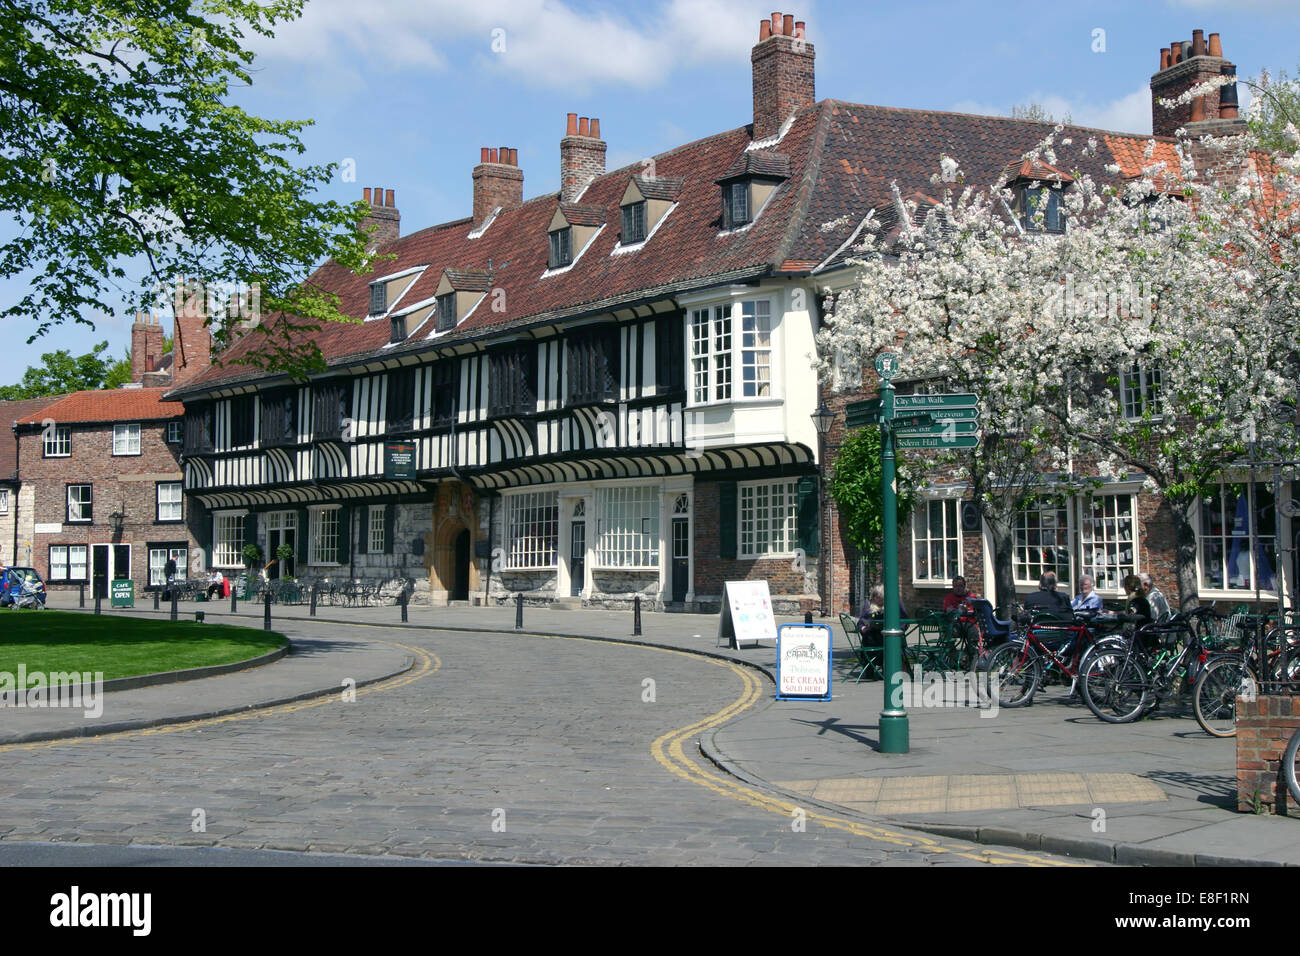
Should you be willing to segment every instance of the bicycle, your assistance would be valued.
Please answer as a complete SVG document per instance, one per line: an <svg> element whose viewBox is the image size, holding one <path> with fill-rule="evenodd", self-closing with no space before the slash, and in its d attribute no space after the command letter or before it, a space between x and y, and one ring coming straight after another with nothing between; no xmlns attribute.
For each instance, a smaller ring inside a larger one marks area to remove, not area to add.
<svg viewBox="0 0 1300 956"><path fill-rule="evenodd" d="M1282 764L1282 771L1293 803L1300 806L1300 728L1292 736L1284 754Z"/></svg>
<svg viewBox="0 0 1300 956"><path fill-rule="evenodd" d="M1075 612L1071 619L1042 614L1035 615L1022 637L1015 638L990 652L984 663L986 696L993 698L993 681L997 681L996 699L1001 707L1017 707L1031 704L1034 696L1050 675L1055 674L1071 679L1073 697L1082 665L1096 641L1096 628L1105 621L1097 621L1093 612Z"/></svg>
<svg viewBox="0 0 1300 956"><path fill-rule="evenodd" d="M1264 638L1266 666L1260 667L1258 641L1247 639L1239 652L1220 654L1207 662L1195 685L1193 706L1194 716L1203 730L1212 736L1226 738L1235 736L1235 700L1256 683L1262 673L1265 680L1300 680L1300 630L1293 626L1273 628ZM1267 618L1250 616L1241 622L1258 633L1267 622ZM1283 644L1286 645L1286 666L1283 674Z"/></svg>
<svg viewBox="0 0 1300 956"><path fill-rule="evenodd" d="M1165 623L1140 626L1124 643L1109 641L1089 653L1081 665L1080 688L1085 702L1094 715L1105 722L1127 723L1153 712L1164 698L1174 695L1184 683L1196 680L1208 658L1202 619L1218 615L1212 606L1177 615Z"/></svg>

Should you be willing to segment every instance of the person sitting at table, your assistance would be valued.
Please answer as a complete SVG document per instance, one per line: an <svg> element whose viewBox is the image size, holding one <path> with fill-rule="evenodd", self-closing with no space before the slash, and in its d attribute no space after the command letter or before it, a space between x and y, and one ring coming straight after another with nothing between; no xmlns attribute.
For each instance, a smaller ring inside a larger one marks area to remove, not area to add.
<svg viewBox="0 0 1300 956"><path fill-rule="evenodd" d="M1141 579L1135 574L1127 575L1123 581L1126 594L1126 603L1125 612L1137 620L1131 621L1139 627L1153 622L1154 618L1149 601L1143 589Z"/></svg>
<svg viewBox="0 0 1300 956"><path fill-rule="evenodd" d="M1026 612L1045 612L1060 616L1067 615L1070 610L1070 604L1066 597L1057 590L1057 575L1050 570L1041 575L1038 590L1026 596L1024 602Z"/></svg>
<svg viewBox="0 0 1300 956"><path fill-rule="evenodd" d="M1147 600L1154 620L1158 623L1166 622L1172 615L1168 601L1159 589L1155 587L1152 577L1149 573L1144 573L1139 576L1143 593Z"/></svg>
<svg viewBox="0 0 1300 956"><path fill-rule="evenodd" d="M224 588L224 579L222 574L214 568L208 578L208 585L206 591L207 599L212 600L215 595L222 595Z"/></svg>
<svg viewBox="0 0 1300 956"><path fill-rule="evenodd" d="M871 590L869 599L864 604L857 623L858 632L863 642L878 646L882 641L885 596L883 585L875 585ZM898 609L900 620L908 618L900 596Z"/></svg>
<svg viewBox="0 0 1300 956"><path fill-rule="evenodd" d="M1080 593L1074 597L1070 603L1071 609L1075 611L1091 611L1100 612L1103 608L1102 599L1095 589L1095 582L1091 575L1084 574L1080 580Z"/></svg>
<svg viewBox="0 0 1300 956"><path fill-rule="evenodd" d="M945 595L942 608L945 613L956 611L971 598L978 598L977 593L967 591L966 580L963 576L955 576L952 582L951 591Z"/></svg>

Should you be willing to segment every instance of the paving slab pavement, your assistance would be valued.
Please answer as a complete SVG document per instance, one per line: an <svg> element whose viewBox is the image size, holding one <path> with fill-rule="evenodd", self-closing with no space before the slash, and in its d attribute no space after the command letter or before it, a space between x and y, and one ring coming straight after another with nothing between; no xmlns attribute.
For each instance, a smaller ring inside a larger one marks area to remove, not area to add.
<svg viewBox="0 0 1300 956"><path fill-rule="evenodd" d="M911 752L889 756L878 751L878 716L883 704L880 682L852 683L842 634L831 624L838 650L833 700L824 702L762 700L758 705L700 740L702 752L731 773L789 796L947 836L1129 864L1300 865L1300 820L1235 812L1235 741L1205 736L1184 707L1166 704L1156 716L1127 726L1098 722L1081 704L1066 704L1064 688L1048 688L1029 708L1001 709L994 716L973 707L911 708ZM772 676L776 649L770 645L736 650L717 646L717 616L644 612L639 636L633 636L633 616L629 611L524 607L523 633L625 640L713 654L753 665ZM410 606L408 627L507 633L515 629L515 608ZM372 625L388 639L401 641L399 607L354 608L321 606L315 620ZM180 605L185 615L202 608L210 620L260 622L262 607L241 603L233 616L228 601ZM273 621L298 640L313 640L308 607L273 607ZM362 658L385 653L382 639L341 650ZM324 671L311 675L305 669L284 677L282 692L295 680L323 682ZM76 593L54 593L50 607L75 607ZM209 680L259 682L263 675L247 673ZM259 670L269 672L296 659L292 657Z"/></svg>

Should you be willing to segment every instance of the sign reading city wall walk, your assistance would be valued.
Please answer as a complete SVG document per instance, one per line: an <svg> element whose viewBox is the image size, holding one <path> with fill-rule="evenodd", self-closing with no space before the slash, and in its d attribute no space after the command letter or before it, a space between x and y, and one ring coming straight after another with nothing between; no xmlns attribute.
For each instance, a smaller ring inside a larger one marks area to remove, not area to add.
<svg viewBox="0 0 1300 956"><path fill-rule="evenodd" d="M760 639L776 639L777 634L768 585L766 581L724 582L724 589L717 642L739 649L742 645L758 646Z"/></svg>
<svg viewBox="0 0 1300 956"><path fill-rule="evenodd" d="M384 477L390 479L416 479L416 447L414 443L408 442L386 442L384 458Z"/></svg>
<svg viewBox="0 0 1300 956"><path fill-rule="evenodd" d="M787 624L779 626L777 640L777 674L775 700L818 700L827 701L831 699L831 675L832 635L830 627L823 624Z"/></svg>

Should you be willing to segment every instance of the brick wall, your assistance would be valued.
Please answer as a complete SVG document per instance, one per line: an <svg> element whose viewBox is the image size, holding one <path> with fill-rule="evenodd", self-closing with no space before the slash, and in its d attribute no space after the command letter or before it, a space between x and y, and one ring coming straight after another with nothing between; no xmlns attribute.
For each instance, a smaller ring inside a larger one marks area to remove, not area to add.
<svg viewBox="0 0 1300 956"><path fill-rule="evenodd" d="M815 55L813 46L801 37L775 35L756 44L751 53L754 119L753 138L760 139L775 136L783 122L793 113L812 105L815 101Z"/></svg>
<svg viewBox="0 0 1300 956"><path fill-rule="evenodd" d="M31 520L34 524L59 524L61 529L58 533L33 533L31 561L48 582L50 545L130 544L130 575L139 593L148 582L148 545L183 541L192 551L195 545L185 522L157 522L157 483L181 480L180 445L165 443L165 422L142 423L139 456L113 456L113 424L71 425L71 456L43 458L43 437L39 430L18 436L24 487L32 489ZM92 484L92 522L88 524L67 522L67 484ZM120 534L113 529L109 514L121 510L126 516ZM88 579L93 573L93 551L88 551ZM182 501L183 514L189 519L189 501Z"/></svg>
<svg viewBox="0 0 1300 956"><path fill-rule="evenodd" d="M1237 794L1238 810L1246 812L1254 812L1257 799L1261 810L1279 815L1300 816L1300 811L1293 802L1280 772L1280 761L1292 735L1300 729L1300 697L1274 696L1261 696L1249 702L1239 697L1236 702Z"/></svg>
<svg viewBox="0 0 1300 956"><path fill-rule="evenodd" d="M567 134L561 141L561 200L567 202L576 200L590 182L604 174L605 170L607 144L599 138L599 119L582 117L580 126L574 113L569 115Z"/></svg>
<svg viewBox="0 0 1300 956"><path fill-rule="evenodd" d="M486 161L473 168L473 222L475 227L481 226L496 207L509 208L522 203L524 175L520 169L505 162ZM499 152L514 152L503 149ZM494 150L498 158L501 154Z"/></svg>
<svg viewBox="0 0 1300 956"><path fill-rule="evenodd" d="M1192 103L1182 104L1170 109L1160 105L1158 99L1174 99L1194 86L1220 75L1227 62L1223 57L1195 56L1157 73L1151 80L1153 131L1155 135L1173 136L1177 129L1192 121ZM1219 118L1219 91L1200 97L1204 112L1204 120L1215 120Z"/></svg>

